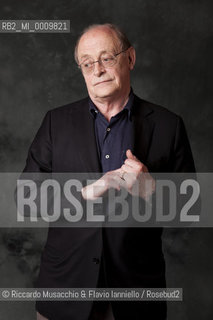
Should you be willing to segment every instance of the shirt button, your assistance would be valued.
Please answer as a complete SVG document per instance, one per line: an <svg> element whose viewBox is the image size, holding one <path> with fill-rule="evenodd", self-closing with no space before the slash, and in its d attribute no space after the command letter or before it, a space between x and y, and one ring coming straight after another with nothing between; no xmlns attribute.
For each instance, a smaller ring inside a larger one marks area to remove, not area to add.
<svg viewBox="0 0 213 320"><path fill-rule="evenodd" d="M100 263L100 259L98 258L93 258L92 260L95 264L99 264Z"/></svg>
<svg viewBox="0 0 213 320"><path fill-rule="evenodd" d="M106 157L104 158L109 159L110 156L108 154L104 156Z"/></svg>
<svg viewBox="0 0 213 320"><path fill-rule="evenodd" d="M98 113L97 109L96 111L95 109L95 113Z"/></svg>
<svg viewBox="0 0 213 320"><path fill-rule="evenodd" d="M108 133L111 129L109 128L107 128Z"/></svg>

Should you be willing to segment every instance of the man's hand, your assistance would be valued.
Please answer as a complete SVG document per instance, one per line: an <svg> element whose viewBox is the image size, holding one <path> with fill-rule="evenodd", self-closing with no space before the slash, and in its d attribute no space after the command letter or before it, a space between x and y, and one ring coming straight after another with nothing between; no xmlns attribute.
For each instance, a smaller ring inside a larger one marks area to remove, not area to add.
<svg viewBox="0 0 213 320"><path fill-rule="evenodd" d="M123 187L127 189L129 193L135 196L139 196L146 200L148 200L151 195L155 190L155 181L151 176L148 171L147 167L141 162L132 154L131 150L127 150L126 154L127 158L121 168L122 172L122 177L124 181Z"/></svg>
<svg viewBox="0 0 213 320"><path fill-rule="evenodd" d="M110 171L108 172L99 179L93 183L84 187L81 191L82 195L85 200L93 200L103 195L108 189L113 188L119 190L124 183L124 181L121 174L121 169L117 169L117 170Z"/></svg>
<svg viewBox="0 0 213 320"><path fill-rule="evenodd" d="M131 194L135 196L139 196L146 200L148 200L151 195L155 190L155 182L149 173L147 167L141 162L132 154L131 150L127 150L126 154L127 158L121 168L108 172L99 179L93 183L87 186L82 189L82 195L85 200L93 200L101 196L108 190L111 188L118 190L124 188Z"/></svg>

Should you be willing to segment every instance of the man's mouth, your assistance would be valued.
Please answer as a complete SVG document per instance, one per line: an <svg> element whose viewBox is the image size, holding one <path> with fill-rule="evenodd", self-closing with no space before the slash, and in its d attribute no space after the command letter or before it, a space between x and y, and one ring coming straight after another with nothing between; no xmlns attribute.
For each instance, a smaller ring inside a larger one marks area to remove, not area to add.
<svg viewBox="0 0 213 320"><path fill-rule="evenodd" d="M112 81L110 78L109 80L105 80L98 82L95 84L93 85L95 86L100 84L105 83Z"/></svg>

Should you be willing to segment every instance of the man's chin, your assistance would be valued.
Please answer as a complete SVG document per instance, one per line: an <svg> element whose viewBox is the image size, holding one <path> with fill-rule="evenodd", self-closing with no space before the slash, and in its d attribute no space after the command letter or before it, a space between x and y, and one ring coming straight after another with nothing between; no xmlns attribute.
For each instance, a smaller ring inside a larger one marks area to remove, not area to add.
<svg viewBox="0 0 213 320"><path fill-rule="evenodd" d="M102 98L102 99L106 98L111 97L115 94L116 90L114 89L115 90L108 88L104 88L96 90L95 89L94 96L94 97L98 98Z"/></svg>

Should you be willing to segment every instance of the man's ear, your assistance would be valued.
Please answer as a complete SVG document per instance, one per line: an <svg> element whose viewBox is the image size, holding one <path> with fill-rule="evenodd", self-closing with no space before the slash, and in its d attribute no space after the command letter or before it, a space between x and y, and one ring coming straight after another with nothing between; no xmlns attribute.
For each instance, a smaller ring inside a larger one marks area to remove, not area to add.
<svg viewBox="0 0 213 320"><path fill-rule="evenodd" d="M131 46L128 50L128 53L129 65L131 71L134 67L136 60L136 53L134 47Z"/></svg>

